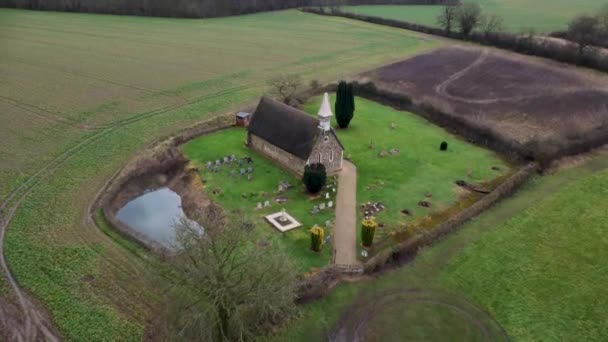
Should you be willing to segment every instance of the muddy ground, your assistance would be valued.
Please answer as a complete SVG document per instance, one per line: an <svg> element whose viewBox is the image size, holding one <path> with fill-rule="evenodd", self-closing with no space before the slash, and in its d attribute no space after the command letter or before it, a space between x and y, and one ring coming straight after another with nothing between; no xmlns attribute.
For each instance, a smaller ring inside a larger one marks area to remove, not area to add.
<svg viewBox="0 0 608 342"><path fill-rule="evenodd" d="M538 59L504 53L489 49L449 47L393 64L363 74L362 78L371 80L378 86L410 96L415 103L425 102L448 114L460 117L492 130L508 139L520 144L551 139L563 140L581 136L608 123L608 77L602 77L597 73Z"/></svg>

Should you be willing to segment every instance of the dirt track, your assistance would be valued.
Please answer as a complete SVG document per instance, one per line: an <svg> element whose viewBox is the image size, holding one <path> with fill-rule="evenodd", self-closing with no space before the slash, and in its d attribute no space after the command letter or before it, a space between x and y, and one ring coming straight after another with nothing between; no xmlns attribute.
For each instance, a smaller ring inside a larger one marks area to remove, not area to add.
<svg viewBox="0 0 608 342"><path fill-rule="evenodd" d="M487 128L509 139L522 144L552 138L561 140L583 135L606 124L608 120L608 78L598 74L550 62L485 49L452 47L442 49L377 69L361 76L372 79L379 86L408 95L416 102L428 103L448 114L463 118L479 126Z"/></svg>

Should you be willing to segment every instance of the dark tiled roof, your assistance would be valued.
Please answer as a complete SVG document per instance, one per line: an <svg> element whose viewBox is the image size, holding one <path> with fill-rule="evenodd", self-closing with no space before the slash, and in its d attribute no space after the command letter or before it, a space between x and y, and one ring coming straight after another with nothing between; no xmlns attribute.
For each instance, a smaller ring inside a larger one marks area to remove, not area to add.
<svg viewBox="0 0 608 342"><path fill-rule="evenodd" d="M253 134L286 151L304 160L308 158L317 140L320 133L319 124L318 120L307 114L297 109L273 100L266 97L262 97L255 111L252 116L248 131Z"/></svg>

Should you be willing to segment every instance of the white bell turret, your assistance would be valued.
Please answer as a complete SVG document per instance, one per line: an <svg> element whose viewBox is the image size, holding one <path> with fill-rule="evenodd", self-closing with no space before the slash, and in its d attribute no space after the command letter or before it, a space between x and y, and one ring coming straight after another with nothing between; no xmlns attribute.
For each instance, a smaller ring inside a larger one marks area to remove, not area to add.
<svg viewBox="0 0 608 342"><path fill-rule="evenodd" d="M329 131L331 128L331 117L333 116L333 112L332 112L328 94L327 91L324 95L324 98L318 113L319 119L319 127L324 131Z"/></svg>

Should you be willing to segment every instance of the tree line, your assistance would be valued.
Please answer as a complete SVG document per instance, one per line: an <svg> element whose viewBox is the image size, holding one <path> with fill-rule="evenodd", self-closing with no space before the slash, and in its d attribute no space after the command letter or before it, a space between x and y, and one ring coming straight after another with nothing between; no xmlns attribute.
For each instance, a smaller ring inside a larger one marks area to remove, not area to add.
<svg viewBox="0 0 608 342"><path fill-rule="evenodd" d="M227 16L310 6L328 6L371 4L414 4L435 5L453 3L459 0L0 0L0 7L73 12L131 15L148 16L198 18Z"/></svg>

